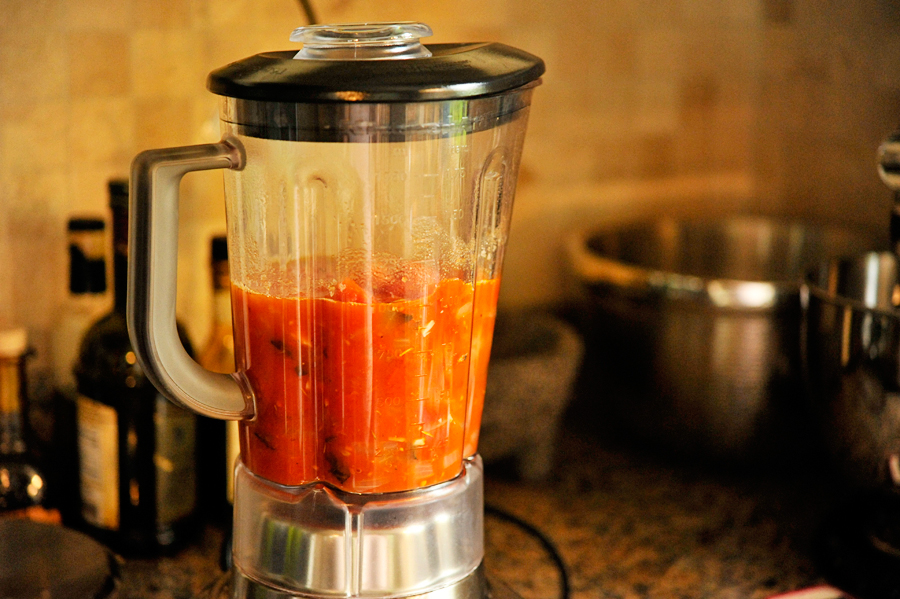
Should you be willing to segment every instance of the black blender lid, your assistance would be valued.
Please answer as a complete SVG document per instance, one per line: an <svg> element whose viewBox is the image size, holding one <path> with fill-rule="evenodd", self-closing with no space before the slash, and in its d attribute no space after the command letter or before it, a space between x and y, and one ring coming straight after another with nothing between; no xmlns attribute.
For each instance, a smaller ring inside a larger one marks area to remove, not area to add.
<svg viewBox="0 0 900 599"><path fill-rule="evenodd" d="M502 93L535 82L545 71L542 59L521 50L499 43L420 44L418 38L432 34L426 25L411 23L388 23L384 24L358 24L308 27L296 30L290 40L305 42L302 50L266 52L235 62L212 72L207 81L209 90L219 95L247 100L302 103L337 102L401 102L462 99Z"/></svg>

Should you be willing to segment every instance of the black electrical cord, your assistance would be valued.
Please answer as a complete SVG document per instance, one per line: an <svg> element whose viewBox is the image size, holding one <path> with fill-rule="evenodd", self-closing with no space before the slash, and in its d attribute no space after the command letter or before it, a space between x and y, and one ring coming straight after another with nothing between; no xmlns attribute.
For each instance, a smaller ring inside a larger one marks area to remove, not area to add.
<svg viewBox="0 0 900 599"><path fill-rule="evenodd" d="M514 525L520 528L535 538L542 546L556 566L559 574L560 599L569 599L570 591L570 585L567 567L555 544L541 531L529 523L514 515L498 507L487 504L485 504L484 509L486 515L490 515Z"/></svg>

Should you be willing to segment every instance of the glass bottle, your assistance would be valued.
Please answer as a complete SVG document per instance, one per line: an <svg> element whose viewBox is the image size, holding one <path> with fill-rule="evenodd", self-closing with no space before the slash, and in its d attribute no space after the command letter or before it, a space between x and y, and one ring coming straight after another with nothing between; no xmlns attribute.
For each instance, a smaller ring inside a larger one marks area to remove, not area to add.
<svg viewBox="0 0 900 599"><path fill-rule="evenodd" d="M55 384L58 391L68 396L74 396L75 384L73 370L81 340L89 326L109 309L106 269L106 226L103 219L91 217L74 217L69 219L67 227L69 262L69 292L53 330L52 355Z"/></svg>
<svg viewBox="0 0 900 599"><path fill-rule="evenodd" d="M206 343L199 355L198 363L212 371L222 373L231 373L235 371L234 341L232 328L230 286L227 243L226 236L216 236L211 240L210 249L213 298L213 314L211 330ZM213 510L221 509L222 519L229 523L234 489L234 466L239 452L238 421L224 421L201 417L201 426L203 430L205 456L201 458L203 464L210 464L208 476L202 477L201 494L208 494Z"/></svg>
<svg viewBox="0 0 900 599"><path fill-rule="evenodd" d="M60 509L64 522L76 522L80 509L78 494L78 456L76 414L76 385L74 370L81 341L90 325L109 310L111 297L107 290L107 254L109 243L107 238L105 220L97 217L71 217L67 224L67 234L69 265L68 291L53 326L51 345L51 359L54 385L53 406L54 413L51 446L52 457L44 462L45 470L50 480L48 502Z"/></svg>
<svg viewBox="0 0 900 599"><path fill-rule="evenodd" d="M77 439L79 462L80 522L87 531L125 555L158 553L181 544L195 529L197 506L197 420L193 414L171 403L156 391L139 366L129 338L126 323L126 301L128 254L128 181L109 182L110 204L113 220L114 308L90 327L84 336L75 368L77 387ZM180 326L179 333L189 352L190 347Z"/></svg>
<svg viewBox="0 0 900 599"><path fill-rule="evenodd" d="M200 353L198 361L205 367L216 372L227 373L235 372L234 347L231 316L230 281L228 267L228 253L226 236L217 236L212 239L210 244L211 256L210 264L212 277L213 301L213 318L211 331L206 344Z"/></svg>
<svg viewBox="0 0 900 599"><path fill-rule="evenodd" d="M28 453L25 432L27 428L27 407L25 369L25 359L27 352L27 332L23 329L0 330L0 513L41 506L45 495L45 477L33 463Z"/></svg>

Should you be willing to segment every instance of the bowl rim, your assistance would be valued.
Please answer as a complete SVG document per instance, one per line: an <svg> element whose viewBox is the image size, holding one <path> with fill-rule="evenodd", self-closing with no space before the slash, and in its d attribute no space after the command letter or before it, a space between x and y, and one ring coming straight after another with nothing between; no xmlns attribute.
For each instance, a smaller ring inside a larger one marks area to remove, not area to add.
<svg viewBox="0 0 900 599"><path fill-rule="evenodd" d="M893 308L872 305L863 300L840 294L816 282L815 277L820 274L823 268L830 268L835 265L852 261L862 262L873 259L880 260L891 260L900 270L900 263L896 254L888 251L870 251L847 257L838 257L823 261L807 272L803 282L804 294L808 294L809 298L813 297L825 303L845 308L849 308L855 311L880 315L895 318L900 318L900 305ZM900 290L900 282L894 287L894 294ZM808 303L808 297L803 302Z"/></svg>
<svg viewBox="0 0 900 599"><path fill-rule="evenodd" d="M567 235L564 245L569 264L582 284L592 289L618 293L635 298L699 301L705 305L725 309L764 311L798 302L804 282L802 272L795 279L772 280L758 280L723 277L714 278L649 267L622 261L593 252L588 249L589 240L601 234L612 234L636 227L656 227L659 223L692 224L737 223L759 223L780 227L811 227L817 223L801 220L784 220L751 215L735 215L723 218L709 217L685 218L664 216L642 219L614 226L592 225L578 228ZM834 225L829 227L817 225L819 229L830 229L850 232L855 230Z"/></svg>

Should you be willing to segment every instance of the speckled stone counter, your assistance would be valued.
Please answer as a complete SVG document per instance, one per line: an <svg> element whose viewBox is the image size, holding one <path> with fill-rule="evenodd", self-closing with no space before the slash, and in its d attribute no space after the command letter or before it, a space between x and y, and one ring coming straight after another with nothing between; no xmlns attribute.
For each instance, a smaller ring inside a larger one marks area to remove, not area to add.
<svg viewBox="0 0 900 599"><path fill-rule="evenodd" d="M486 502L515 515L538 528L553 542L569 568L572 598L670 599L715 597L758 599L824 582L811 557L817 530L836 500L821 479L801 469L774 474L725 469L715 471L622 448L611 448L576 417L565 424L558 444L553 481L541 484L525 483L503 475L503 468L489 467L486 483ZM160 599L198 597L220 574L217 563L223 533L212 528L195 544L173 557L153 560L129 560L122 563L122 598ZM486 518L486 566L525 599L554 599L559 596L559 573L542 545L519 527L489 514Z"/></svg>
<svg viewBox="0 0 900 599"><path fill-rule="evenodd" d="M153 559L123 559L120 563L121 583L119 589L119 599L179 599L202 598L208 595L211 587L222 574L219 565L219 557L224 536L222 531L214 527L208 527L196 541L173 556Z"/></svg>
<svg viewBox="0 0 900 599"><path fill-rule="evenodd" d="M759 599L824 582L812 558L818 528L831 510L830 494L816 492L800 478L784 474L772 477L760 474L714 472L626 452L604 449L588 438L569 432L561 442L564 467L559 467L557 480L547 485L531 485L491 479L486 487L486 503L499 506L533 524L552 540L568 566L572 599L604 598L629 599L645 598L670 599L714 597ZM486 524L487 564L525 599L559 597L558 576L545 551L516 527L488 516Z"/></svg>

